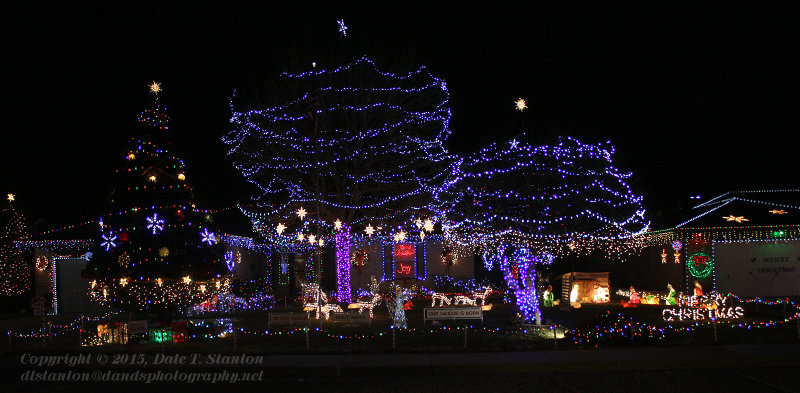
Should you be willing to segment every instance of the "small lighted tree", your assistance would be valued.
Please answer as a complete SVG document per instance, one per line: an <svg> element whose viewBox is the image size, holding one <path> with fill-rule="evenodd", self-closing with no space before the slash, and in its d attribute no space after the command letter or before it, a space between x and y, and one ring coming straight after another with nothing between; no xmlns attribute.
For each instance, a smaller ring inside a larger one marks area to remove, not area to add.
<svg viewBox="0 0 800 393"><path fill-rule="evenodd" d="M439 199L452 201L444 227L447 242L456 247L482 247L487 268L498 264L510 289L514 292L525 322L540 321L536 288L536 264L550 264L556 256L571 253L588 253L598 249L612 256L619 256L638 248L640 243L636 236L648 230L641 196L635 195L626 181L632 174L620 171L612 165L613 147L609 144L585 144L573 138L562 137L555 144L535 147L513 141L506 145L495 144L466 159L461 168L460 181L441 195Z"/></svg>
<svg viewBox="0 0 800 393"><path fill-rule="evenodd" d="M193 190L183 160L169 150L172 136L169 129L170 119L165 108L160 103L161 85L155 82L149 87L153 97L152 104L138 116L138 135L130 139L127 150L120 154L110 198L110 209L99 221L98 236L84 275L90 282L92 299L100 303L122 309L174 314L183 312L225 291L229 284L229 269L226 263L233 257L224 253L224 247L214 229L213 217L210 212L198 209L195 204Z"/></svg>
<svg viewBox="0 0 800 393"><path fill-rule="evenodd" d="M24 215L17 211L14 206L14 195L9 193L7 199L9 204L3 212L2 217L7 220L5 226L0 234L0 295L12 296L26 293L30 288L31 276L29 267L25 261L21 250L14 246L14 241L23 239L29 236Z"/></svg>

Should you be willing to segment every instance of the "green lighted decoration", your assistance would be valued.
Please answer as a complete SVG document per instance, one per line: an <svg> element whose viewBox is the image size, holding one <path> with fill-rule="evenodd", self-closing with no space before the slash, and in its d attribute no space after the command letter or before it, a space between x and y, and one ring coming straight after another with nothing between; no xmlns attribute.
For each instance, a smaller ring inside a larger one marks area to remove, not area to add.
<svg viewBox="0 0 800 393"><path fill-rule="evenodd" d="M708 254L702 252L698 252L691 255L687 264L687 268L689 272L693 277L698 278L704 278L708 277L711 273L713 268L712 259Z"/></svg>

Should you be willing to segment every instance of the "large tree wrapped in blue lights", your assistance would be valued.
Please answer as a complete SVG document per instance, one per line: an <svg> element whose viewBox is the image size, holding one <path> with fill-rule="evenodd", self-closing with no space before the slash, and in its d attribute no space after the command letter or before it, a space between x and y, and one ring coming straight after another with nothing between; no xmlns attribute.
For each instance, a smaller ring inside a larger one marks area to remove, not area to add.
<svg viewBox="0 0 800 393"><path fill-rule="evenodd" d="M506 282L515 295L525 321L540 321L536 288L536 264L551 263L555 256L600 251L617 257L640 247L638 236L650 227L645 219L641 196L637 196L626 182L631 175L614 167L612 160L614 149L610 144L585 144L573 138L561 137L556 144L536 147L514 141L507 145L494 144L466 159L461 168L460 181L439 197L452 201L444 227L447 241L456 246L470 248L477 246L484 248L484 259L489 268L496 263L502 271Z"/></svg>
<svg viewBox="0 0 800 393"><path fill-rule="evenodd" d="M89 258L85 275L91 282L91 295L95 301L123 309L167 313L176 313L208 300L229 285L223 247L214 231L212 214L196 208L184 161L170 151L172 137L169 132L170 119L160 101L160 85L154 82L150 90L155 95L152 107L139 114L137 132L120 156L120 162L114 173L114 187L110 195L110 210L99 219L98 236Z"/></svg>
<svg viewBox="0 0 800 393"><path fill-rule="evenodd" d="M435 77L424 67L402 75L383 72L369 59L361 58L351 64L331 69L318 69L296 74L283 73L281 77L287 87L284 91L272 92L278 104L264 108L233 109L231 121L233 128L224 138L235 167L261 191L255 200L275 206L250 216L270 241L286 245L313 234L315 242L322 237L336 241L339 250L349 246L350 234L331 236L336 231L372 232L370 228L382 228L387 231L399 231L398 227L431 215L431 206L439 188L451 181L454 171L454 161L442 145L450 133L449 96L445 81ZM337 252L338 293L341 299L349 300L349 251ZM337 220L345 224L334 228L329 224ZM309 216L295 214L301 207Z"/></svg>

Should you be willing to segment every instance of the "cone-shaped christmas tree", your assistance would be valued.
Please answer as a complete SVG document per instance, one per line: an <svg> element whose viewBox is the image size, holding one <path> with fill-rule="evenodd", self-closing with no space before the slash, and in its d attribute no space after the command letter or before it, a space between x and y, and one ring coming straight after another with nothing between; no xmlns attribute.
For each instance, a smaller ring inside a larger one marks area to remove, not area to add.
<svg viewBox="0 0 800 393"><path fill-rule="evenodd" d="M160 85L154 82L150 90L155 96L153 106L139 115L140 133L132 138L128 148L121 156L121 164L115 171L115 186L110 195L110 211L101 218L97 245L93 251L86 272L86 277L91 280L93 300L122 309L158 312L179 312L207 300L228 287L226 263L223 259L224 250L213 228L213 216L195 207L183 161L169 151L169 118L159 101Z"/></svg>
<svg viewBox="0 0 800 393"><path fill-rule="evenodd" d="M0 216L6 224L0 235L0 295L5 296L10 296L24 294L30 289L30 273L28 265L25 261L21 251L14 246L13 242L28 237L29 234L24 216L15 209L14 204L14 194L8 194L8 200L9 204Z"/></svg>

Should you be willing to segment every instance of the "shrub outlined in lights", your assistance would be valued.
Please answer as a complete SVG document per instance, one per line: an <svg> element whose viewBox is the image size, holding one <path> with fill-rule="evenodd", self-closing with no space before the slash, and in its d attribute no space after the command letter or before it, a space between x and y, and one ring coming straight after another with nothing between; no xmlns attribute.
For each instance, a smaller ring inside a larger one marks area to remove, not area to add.
<svg viewBox="0 0 800 393"><path fill-rule="evenodd" d="M442 226L449 246L468 252L476 247L482 248L487 269L498 263L507 283L517 297L517 304L526 322L539 321L535 265L539 263L550 264L556 257L568 254L586 254L598 250L616 259L637 251L645 244L641 235L648 230L649 224L645 219L641 196L635 195L626 181L631 175L614 167L612 161L614 149L610 144L585 144L571 137L560 137L554 145L533 146L513 141L509 144L494 144L465 159L460 168L458 180L437 198L453 202L440 213L446 215Z"/></svg>

